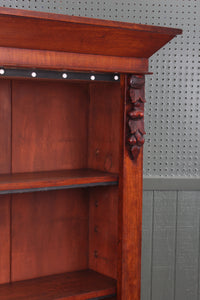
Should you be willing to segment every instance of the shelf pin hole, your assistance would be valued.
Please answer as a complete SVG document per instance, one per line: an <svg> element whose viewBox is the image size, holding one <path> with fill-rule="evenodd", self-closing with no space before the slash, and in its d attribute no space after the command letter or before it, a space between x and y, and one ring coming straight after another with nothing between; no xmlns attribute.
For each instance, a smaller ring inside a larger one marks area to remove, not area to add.
<svg viewBox="0 0 200 300"><path fill-rule="evenodd" d="M94 252L94 257L97 258L98 258L98 251L96 249Z"/></svg>

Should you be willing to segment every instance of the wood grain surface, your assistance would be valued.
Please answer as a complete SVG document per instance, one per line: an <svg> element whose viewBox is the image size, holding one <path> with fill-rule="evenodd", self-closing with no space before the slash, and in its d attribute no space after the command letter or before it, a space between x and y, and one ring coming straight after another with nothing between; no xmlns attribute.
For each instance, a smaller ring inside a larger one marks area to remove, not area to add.
<svg viewBox="0 0 200 300"><path fill-rule="evenodd" d="M90 268L107 276L117 279L117 255L118 229L118 187L96 187L89 190L90 200L89 241L89 266Z"/></svg>
<svg viewBox="0 0 200 300"><path fill-rule="evenodd" d="M0 175L0 191L20 190L29 189L49 187L75 186L78 185L101 183L118 182L118 175L116 174L89 169L79 169L75 170L68 170L50 171L42 172L24 173L10 174Z"/></svg>
<svg viewBox="0 0 200 300"><path fill-rule="evenodd" d="M12 10L2 8L0 12L0 34L1 46L15 48L61 51L75 53L79 53L116 56L131 57L148 58L176 35L181 33L182 31L178 29L165 28L135 24L128 24L120 22L108 21L90 20L82 18L53 15L42 13L34 13Z"/></svg>
<svg viewBox="0 0 200 300"><path fill-rule="evenodd" d="M9 80L0 80L0 133L1 131L0 138L0 174L10 173L11 169L11 81Z"/></svg>
<svg viewBox="0 0 200 300"><path fill-rule="evenodd" d="M116 290L116 281L108 277L102 275L90 270L85 270L81 271L62 274L30 280L12 283L12 284L1 285L0 290L1 300L18 300L16 299L25 300L59 300L57 299L64 300L82 300L110 295L115 294Z"/></svg>
<svg viewBox="0 0 200 300"><path fill-rule="evenodd" d="M119 173L119 149L120 133L119 135L120 127L120 84L107 83L101 84L95 83L90 85L90 106L89 110L88 139L88 167L108 172Z"/></svg>
<svg viewBox="0 0 200 300"><path fill-rule="evenodd" d="M83 71L81 70L90 71L112 72L143 73L148 73L148 59L143 58L125 57L106 56L106 55L99 56L91 54L72 53L66 52L53 51L43 50L34 50L14 48L4 47L0 47L0 64L5 67L15 67L38 68L52 69L55 70L68 70Z"/></svg>
<svg viewBox="0 0 200 300"><path fill-rule="evenodd" d="M1 80L0 83L0 174L5 173L9 174L11 170L11 82L8 80ZM0 198L0 283L5 283L10 281L10 205L11 197L7 195L3 196L3 194Z"/></svg>
<svg viewBox="0 0 200 300"><path fill-rule="evenodd" d="M128 151L125 146L126 132L126 106L127 100L128 79L126 75L121 77L122 99L122 113L124 122L124 126L122 126L121 133L122 140L120 173L119 184L120 193L119 202L119 243L118 288L118 299L135 300L140 300L141 272L141 244L142 222L142 203L143 161L143 152L142 147L136 160L131 160ZM144 93L143 89L142 93Z"/></svg>
<svg viewBox="0 0 200 300"><path fill-rule="evenodd" d="M9 282L10 280L10 254L11 256L10 249L10 200L10 196L6 195L2 196L1 194L0 199L0 284Z"/></svg>
<svg viewBox="0 0 200 300"><path fill-rule="evenodd" d="M89 203L84 189L77 189L75 190L65 190L46 192L19 194L13 195L12 216L12 270L11 277L12 281L22 280L44 276L54 274L67 272L84 269L88 268L88 242L89 234L88 230L89 218Z"/></svg>
<svg viewBox="0 0 200 300"><path fill-rule="evenodd" d="M12 158L12 173L23 172L31 172L66 169L77 169L87 167L87 122L88 104L89 102L87 85L78 83L77 84L60 82L37 81L15 80L13 84L12 99L13 97L12 120L12 133L13 137L12 144L13 149Z"/></svg>

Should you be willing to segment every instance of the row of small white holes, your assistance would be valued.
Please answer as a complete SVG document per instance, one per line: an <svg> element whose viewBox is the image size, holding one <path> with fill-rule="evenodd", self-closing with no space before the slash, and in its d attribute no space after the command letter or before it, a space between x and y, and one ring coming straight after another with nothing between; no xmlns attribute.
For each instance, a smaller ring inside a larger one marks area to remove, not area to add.
<svg viewBox="0 0 200 300"><path fill-rule="evenodd" d="M37 76L37 73L35 72L31 72L31 76L34 78L38 77ZM68 77L67 73L62 73L62 78L65 79ZM0 69L0 75L5 75L5 71L4 69ZM90 81L91 79L92 81L96 80L96 79L95 75L91 75L90 77ZM118 75L114 75L114 77L113 77L115 81L118 81L119 80L119 76Z"/></svg>
<svg viewBox="0 0 200 300"><path fill-rule="evenodd" d="M151 58L150 63L150 69L155 74L151 77L147 78L146 93L147 102L146 109L146 128L147 134L146 138L144 166L144 171L146 175L152 175L171 176L175 175L200 176L200 156L199 149L200 138L198 133L200 129L200 125L198 121L199 113L199 97L200 75L199 64L200 60L199 53L199 42L200 38L197 31L200 26L198 13L200 12L200 1L196 0L167 0L169 1L161 0L156 2L152 0L138 1L91 1L23 1L5 0L0 2L1 7L2 6L48 11L93 17L134 22L145 24L178 27L184 29L184 34L175 39Z"/></svg>

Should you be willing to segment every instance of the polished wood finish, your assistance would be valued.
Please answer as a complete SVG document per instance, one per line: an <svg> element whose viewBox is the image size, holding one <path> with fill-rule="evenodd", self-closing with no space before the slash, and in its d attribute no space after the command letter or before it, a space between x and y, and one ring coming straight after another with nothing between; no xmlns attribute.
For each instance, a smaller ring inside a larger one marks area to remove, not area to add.
<svg viewBox="0 0 200 300"><path fill-rule="evenodd" d="M12 146L14 150L12 153L12 173L25 172L32 172L53 170L87 168L87 119L89 99L88 98L88 90L85 84L62 82L35 81L13 80L12 98L13 102L12 111Z"/></svg>
<svg viewBox="0 0 200 300"><path fill-rule="evenodd" d="M86 198L85 191L80 188L75 190L66 190L13 195L12 214L12 253L11 276L11 280L15 281L44 276L53 274L85 269L88 268L88 241L89 203Z"/></svg>
<svg viewBox="0 0 200 300"><path fill-rule="evenodd" d="M131 57L148 58L176 35L181 33L179 29L160 28L135 24L129 24L121 22L103 21L73 17L51 15L44 13L26 13L13 10L6 9L0 10L0 34L1 46L15 48L61 51L66 52L116 56Z"/></svg>
<svg viewBox="0 0 200 300"><path fill-rule="evenodd" d="M117 251L116 251L118 244L118 187L96 187L91 189L90 190L90 210L89 237L90 241L89 246L89 268L90 268L107 276L117 279Z"/></svg>
<svg viewBox="0 0 200 300"><path fill-rule="evenodd" d="M83 300L107 296L114 300L140 300L141 235L142 207L142 173L144 122L144 75L148 73L148 58L182 30L135 24L91 19L11 9L0 8L0 100L1 104L0 109L0 192L10 192L14 194L0 196L0 259L0 283L11 282L0 286L0 300L30 299L35 300L66 299ZM35 78L29 79L4 78L4 68L29 68L31 73L35 68L48 70L92 72L117 72L121 82L99 82L91 80L55 81ZM35 191L49 189L47 192ZM119 182L119 186L110 186ZM88 188L89 184L97 186Z"/></svg>
<svg viewBox="0 0 200 300"><path fill-rule="evenodd" d="M128 76L124 75L121 79L123 109L122 110L123 117L122 136L121 161L120 171L119 186L120 195L119 200L119 250L118 273L118 299L135 300L140 300L141 258L141 241L142 219L142 191L143 173L142 175L143 167L143 149L141 148L139 153L137 159L131 160L127 149L125 146L126 135L127 113L126 108L129 100L128 93ZM144 94L144 87L141 91L141 98Z"/></svg>
<svg viewBox="0 0 200 300"><path fill-rule="evenodd" d="M120 127L120 92L120 83L114 84L109 83L99 84L95 83L90 85L90 102L89 117L89 121L88 156L88 167L91 168L114 173L119 173L119 150L120 133L119 135Z"/></svg>
<svg viewBox="0 0 200 300"><path fill-rule="evenodd" d="M0 174L4 173L9 174L11 170L11 117L11 81L7 80L1 80L0 83L0 133ZM10 213L10 207L11 197L7 195L3 197L1 194L0 199L0 283L5 283L10 281L10 229L10 224L11 220Z"/></svg>
<svg viewBox="0 0 200 300"><path fill-rule="evenodd" d="M11 256L10 247L10 220L11 222L10 213L10 198L7 194L6 196L0 196L0 284L9 282L10 280L10 254Z"/></svg>
<svg viewBox="0 0 200 300"><path fill-rule="evenodd" d="M119 173L119 160L120 122L120 84L112 84L108 83L100 84L95 83L90 85L90 99L89 122L88 158L88 167L95 168L103 171ZM118 188L114 187L102 187L100 188L93 188L89 190L90 204L90 239L89 266L96 271L111 277L116 278L117 276L117 250L116 252L118 236L117 228L118 224L117 216L118 210Z"/></svg>
<svg viewBox="0 0 200 300"><path fill-rule="evenodd" d="M14 300L18 299L23 300L53 300L62 300L82 300L94 298L109 295L116 294L116 281L108 277L102 275L90 270L84 270L75 272L56 275L30 280L18 282L13 283L0 286L0 290L1 300Z"/></svg>
<svg viewBox="0 0 200 300"><path fill-rule="evenodd" d="M101 56L97 57L96 55L88 54L82 54L61 52L57 51L37 50L22 49L16 48L0 47L0 65L5 66L11 67L42 68L58 70L65 69L78 71L83 70L87 71L116 72L122 72L133 73L133 71L136 73L148 73L148 59L140 58L129 57Z"/></svg>
<svg viewBox="0 0 200 300"><path fill-rule="evenodd" d="M120 28L132 30L143 30L149 32L156 32L165 34L174 35L181 34L182 30L180 29L164 27L147 25L128 23L129 22L124 22L105 20L91 18L72 16L59 14L40 12L28 10L24 10L9 8L1 8L1 14L7 16L16 16L23 18L23 17L40 19L52 21L59 21L67 23L68 22L77 24L90 25L100 26L105 27L116 28L116 29Z"/></svg>
<svg viewBox="0 0 200 300"><path fill-rule="evenodd" d="M26 173L19 173L0 175L0 191L8 191L8 193L12 191L31 189L46 188L59 187L67 187L67 186L71 187L79 185L83 185L92 184L97 185L105 183L118 184L118 175L116 174L89 169L78 169L76 170L66 170L42 172Z"/></svg>
<svg viewBox="0 0 200 300"><path fill-rule="evenodd" d="M9 80L1 80L0 83L0 133L1 131L0 138L0 174L9 173L11 170L11 160L10 162L11 154L11 81Z"/></svg>

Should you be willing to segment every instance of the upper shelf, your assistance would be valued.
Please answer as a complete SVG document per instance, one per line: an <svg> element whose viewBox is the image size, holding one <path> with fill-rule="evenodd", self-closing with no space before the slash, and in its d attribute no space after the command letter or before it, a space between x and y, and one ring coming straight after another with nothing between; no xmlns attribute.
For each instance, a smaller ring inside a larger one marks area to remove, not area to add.
<svg viewBox="0 0 200 300"><path fill-rule="evenodd" d="M181 34L182 30L169 28L143 25L112 21L93 19L55 14L37 12L14 9L0 8L0 47L19 48L28 49L43 50L58 51L74 53L124 57L148 58L165 44L178 34Z"/></svg>
<svg viewBox="0 0 200 300"><path fill-rule="evenodd" d="M77 169L75 170L64 170L52 171L29 173L7 174L0 175L0 194L4 194L17 193L37 191L42 191L73 188L101 186L108 185L118 185L118 175L110 173L97 170L89 169Z"/></svg>

